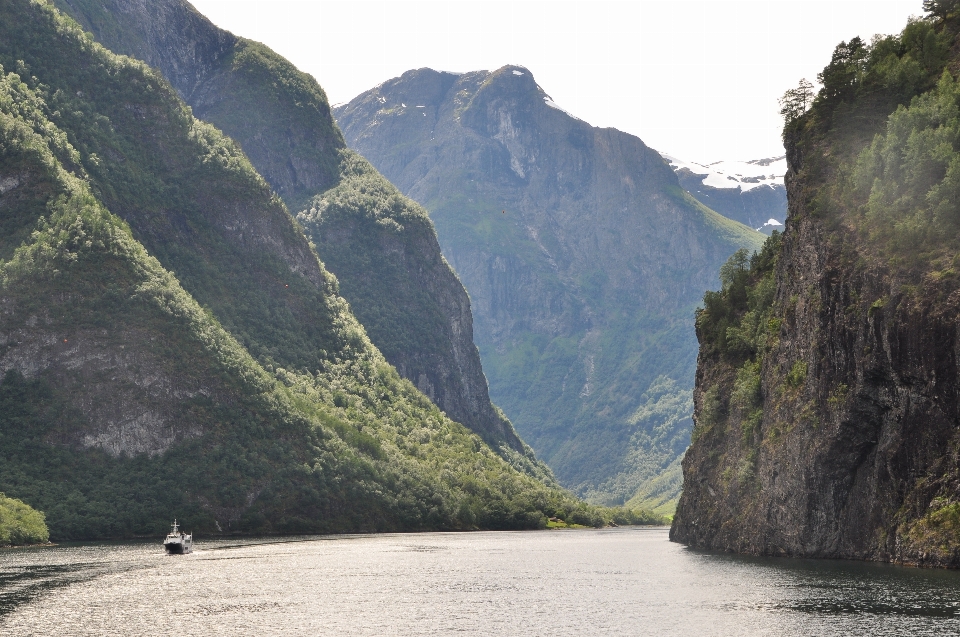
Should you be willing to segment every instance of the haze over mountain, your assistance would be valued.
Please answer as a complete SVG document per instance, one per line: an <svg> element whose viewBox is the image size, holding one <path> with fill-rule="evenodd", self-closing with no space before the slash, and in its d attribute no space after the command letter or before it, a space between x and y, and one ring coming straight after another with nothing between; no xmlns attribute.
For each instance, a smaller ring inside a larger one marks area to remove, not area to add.
<svg viewBox="0 0 960 637"><path fill-rule="evenodd" d="M563 483L599 502L624 502L640 493L640 500L669 509L679 490L678 461L690 438L690 396L696 352L692 313L704 289L715 286L717 269L738 247L758 248L763 236L708 209L683 190L669 164L637 138L613 129L598 129L565 113L538 85L529 69L509 65L498 70L454 74L425 69L413 70L370 90L334 111L347 141L405 193L426 207L437 230L443 251L471 295L475 319L475 335L494 398Z"/></svg>

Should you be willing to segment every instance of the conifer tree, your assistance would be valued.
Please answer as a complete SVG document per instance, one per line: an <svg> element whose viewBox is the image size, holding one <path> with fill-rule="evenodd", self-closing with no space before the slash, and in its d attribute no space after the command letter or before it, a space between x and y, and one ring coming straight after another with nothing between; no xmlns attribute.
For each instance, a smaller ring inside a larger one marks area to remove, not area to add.
<svg viewBox="0 0 960 637"><path fill-rule="evenodd" d="M797 88L787 90L779 100L779 103L781 107L780 112L786 123L790 123L805 113L812 103L814 95L813 88L813 84L805 78L800 80Z"/></svg>
<svg viewBox="0 0 960 637"><path fill-rule="evenodd" d="M960 8L960 0L924 0L922 6L924 11L935 17L943 19Z"/></svg>

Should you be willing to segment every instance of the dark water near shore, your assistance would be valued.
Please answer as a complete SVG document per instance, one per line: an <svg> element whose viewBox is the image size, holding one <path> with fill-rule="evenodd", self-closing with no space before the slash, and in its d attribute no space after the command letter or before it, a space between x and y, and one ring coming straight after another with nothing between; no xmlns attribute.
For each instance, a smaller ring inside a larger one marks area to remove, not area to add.
<svg viewBox="0 0 960 637"><path fill-rule="evenodd" d="M607 530L312 537L289 540L201 541L191 556L164 556L158 542L72 546L0 551L0 635L259 635L529 635L533 634L750 636L863 635L960 635L960 573L848 562L757 559L699 553L668 542L666 529L613 529Z"/></svg>

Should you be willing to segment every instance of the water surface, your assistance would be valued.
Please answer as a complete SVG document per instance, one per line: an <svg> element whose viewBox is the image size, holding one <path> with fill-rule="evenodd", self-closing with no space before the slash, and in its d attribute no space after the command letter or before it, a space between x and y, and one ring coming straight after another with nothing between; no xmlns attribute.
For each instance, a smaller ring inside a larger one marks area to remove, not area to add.
<svg viewBox="0 0 960 637"><path fill-rule="evenodd" d="M747 558L701 553L668 542L666 529L627 528L506 533L406 534L297 538L289 540L198 541L193 555L163 556L159 542L69 546L0 551L0 634L6 635L258 635L527 635L531 634L753 636L860 635L960 635L960 573L906 568L868 563Z"/></svg>

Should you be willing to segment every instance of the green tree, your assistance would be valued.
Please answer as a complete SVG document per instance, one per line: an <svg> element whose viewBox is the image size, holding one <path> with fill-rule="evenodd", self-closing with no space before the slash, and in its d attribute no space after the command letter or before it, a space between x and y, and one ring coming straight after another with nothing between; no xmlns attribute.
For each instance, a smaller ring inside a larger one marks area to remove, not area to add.
<svg viewBox="0 0 960 637"><path fill-rule="evenodd" d="M7 497L0 492L0 546L9 545L37 544L49 542L49 532L46 524L44 514L32 508L20 500Z"/></svg>
<svg viewBox="0 0 960 637"><path fill-rule="evenodd" d="M741 248L734 253L720 268L719 276L724 289L725 290L731 287L732 284L746 272L750 257L749 251L745 248Z"/></svg>
<svg viewBox="0 0 960 637"><path fill-rule="evenodd" d="M779 100L780 108L780 114L784 119L787 125L804 114L812 103L814 95L813 88L813 84L805 78L801 80L796 88L787 90Z"/></svg>
<svg viewBox="0 0 960 637"><path fill-rule="evenodd" d="M868 48L860 37L856 37L847 42L842 42L835 48L830 62L816 78L823 85L820 95L826 102L839 101L851 96L861 78L869 52Z"/></svg>
<svg viewBox="0 0 960 637"><path fill-rule="evenodd" d="M945 19L950 14L956 11L960 5L960 0L924 0L922 4L923 10L933 16L938 18Z"/></svg>

